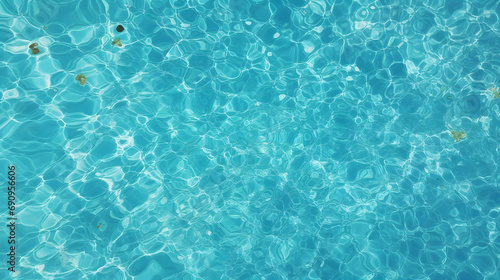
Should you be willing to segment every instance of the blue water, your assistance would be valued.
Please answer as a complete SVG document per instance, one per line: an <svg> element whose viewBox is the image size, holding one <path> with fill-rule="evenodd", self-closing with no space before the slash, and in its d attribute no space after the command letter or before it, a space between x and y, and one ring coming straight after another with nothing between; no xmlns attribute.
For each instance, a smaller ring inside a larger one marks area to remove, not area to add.
<svg viewBox="0 0 500 280"><path fill-rule="evenodd" d="M500 4L495 0L346 0L342 1L268 0L111 1L91 0L5 0L0 2L0 160L2 185L6 186L7 165L17 167L17 262L15 274L6 269L7 229L2 225L0 279L252 279L425 279L500 280L500 184L500 93ZM2 208L7 209L7 195L2 193ZM27 46L38 42L38 55ZM82 86L76 78L81 73L87 78ZM126 29L117 33L117 24ZM119 37L122 45L112 44Z"/></svg>

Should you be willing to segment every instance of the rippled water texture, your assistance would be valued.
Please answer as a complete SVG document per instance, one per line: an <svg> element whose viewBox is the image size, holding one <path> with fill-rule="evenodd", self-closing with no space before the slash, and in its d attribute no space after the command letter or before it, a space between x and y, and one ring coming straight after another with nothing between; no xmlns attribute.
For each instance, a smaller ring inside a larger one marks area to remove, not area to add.
<svg viewBox="0 0 500 280"><path fill-rule="evenodd" d="M67 0L0 1L0 152L2 184L6 183L7 165L15 165L18 172L18 266L14 276L2 267L0 279L146 279L428 279L499 280L500 144L500 100L492 97L500 85L500 4L495 0L360 0L354 1L254 0L135 1ZM40 52L36 54L28 47L35 42ZM466 137L455 141L452 132Z"/></svg>

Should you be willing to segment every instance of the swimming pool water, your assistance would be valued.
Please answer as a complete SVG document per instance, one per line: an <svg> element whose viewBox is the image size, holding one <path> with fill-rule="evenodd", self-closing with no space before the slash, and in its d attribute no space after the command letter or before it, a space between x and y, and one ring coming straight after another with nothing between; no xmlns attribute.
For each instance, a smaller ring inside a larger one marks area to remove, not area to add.
<svg viewBox="0 0 500 280"><path fill-rule="evenodd" d="M324 0L231 0L147 1L57 0L33 1L9 0L0 2L0 122L2 181L7 182L7 165L17 166L17 273L12 273L2 266L0 279L353 279L458 279L463 280L500 279L499 265L500 245L500 170L500 98L500 3L495 0ZM8 232L4 225L1 249L5 265ZM37 42L40 53L34 54L28 46ZM87 81L82 85L75 78L82 73Z"/></svg>

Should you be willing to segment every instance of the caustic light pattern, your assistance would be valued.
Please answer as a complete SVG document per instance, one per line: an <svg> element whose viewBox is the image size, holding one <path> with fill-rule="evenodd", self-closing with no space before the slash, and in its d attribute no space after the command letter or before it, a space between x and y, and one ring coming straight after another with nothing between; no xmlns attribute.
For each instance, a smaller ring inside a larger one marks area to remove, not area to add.
<svg viewBox="0 0 500 280"><path fill-rule="evenodd" d="M16 165L18 217L16 274L0 269L0 279L252 279L458 279L462 280L499 279L500 154L500 36L500 3L495 0L322 0L248 0L140 1L66 0L22 1L0 1L0 154L0 167Z"/></svg>

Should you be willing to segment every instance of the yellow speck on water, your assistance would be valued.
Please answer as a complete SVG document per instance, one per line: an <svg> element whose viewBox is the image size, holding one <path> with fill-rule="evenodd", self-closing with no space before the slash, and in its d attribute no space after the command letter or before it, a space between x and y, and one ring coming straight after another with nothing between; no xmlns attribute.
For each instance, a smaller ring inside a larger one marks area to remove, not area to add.
<svg viewBox="0 0 500 280"><path fill-rule="evenodd" d="M442 185L439 187L442 189L444 189L444 186Z"/></svg>
<svg viewBox="0 0 500 280"><path fill-rule="evenodd" d="M86 84L87 83L87 79L82 73L76 76L78 77L74 78L79 81L82 86Z"/></svg>
<svg viewBox="0 0 500 280"><path fill-rule="evenodd" d="M112 45L115 45L121 47L122 45L120 38L118 38L112 42Z"/></svg>
<svg viewBox="0 0 500 280"><path fill-rule="evenodd" d="M462 132L452 131L451 133L453 137L457 142L461 140L461 139L466 137L468 135L464 132Z"/></svg>
<svg viewBox="0 0 500 280"><path fill-rule="evenodd" d="M445 89L442 85L441 90L442 91L446 90Z"/></svg>

